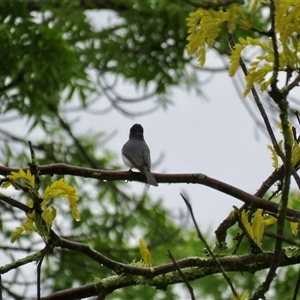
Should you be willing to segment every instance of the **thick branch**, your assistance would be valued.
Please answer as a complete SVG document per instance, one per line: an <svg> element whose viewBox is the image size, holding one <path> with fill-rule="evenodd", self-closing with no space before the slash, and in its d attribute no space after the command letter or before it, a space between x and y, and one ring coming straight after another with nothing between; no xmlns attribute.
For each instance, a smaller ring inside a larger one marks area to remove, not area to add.
<svg viewBox="0 0 300 300"><path fill-rule="evenodd" d="M183 174L163 174L153 173L158 183L190 183L204 185L219 191L240 200L248 205L263 209L269 212L276 214L278 213L278 204L274 203L252 195L242 190L230 185L207 176L204 174L197 173ZM54 175L52 174L78 176L86 178L92 178L104 181L117 181L115 180L146 182L145 175L137 172L125 171L110 171L86 168L84 168L60 163L58 164L40 166L41 175ZM300 221L300 212L292 209L287 209L287 216L295 221ZM0 174L7 175L12 171L18 171L19 169L0 166ZM24 168L24 170L28 170L28 168Z"/></svg>
<svg viewBox="0 0 300 300"><path fill-rule="evenodd" d="M62 299L67 300L90 297L98 295L100 293L108 294L117 289L129 286L142 285L152 286L158 289L164 289L169 285L183 282L183 278L178 272L173 262L152 268L141 268L152 277L142 279L140 276L136 276L123 274L102 279L91 284L54 293L54 294L41 298L41 300L57 300ZM273 253L269 252L256 255L246 255L238 257L231 257L219 258L219 260L226 272L249 272L254 273L260 270L269 268L271 262L273 258ZM191 281L211 275L219 273L220 271L214 259L208 259L197 257L191 257L176 261L177 266L180 268L187 280ZM296 264L300 262L300 257L287 258L283 253L281 256L280 266L284 266Z"/></svg>

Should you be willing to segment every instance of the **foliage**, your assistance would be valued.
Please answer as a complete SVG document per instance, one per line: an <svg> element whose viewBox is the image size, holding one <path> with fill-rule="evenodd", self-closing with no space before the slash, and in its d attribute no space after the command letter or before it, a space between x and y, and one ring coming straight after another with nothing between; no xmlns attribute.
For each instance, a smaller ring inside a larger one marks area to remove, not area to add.
<svg viewBox="0 0 300 300"><path fill-rule="evenodd" d="M246 230L254 242L255 242L259 247L263 236L264 230L264 221L262 215L262 210L258 210L255 214L255 215L251 221L251 224L248 220L248 217L245 211L244 210L242 211L241 220Z"/></svg>
<svg viewBox="0 0 300 300"><path fill-rule="evenodd" d="M269 289L278 265L275 259L280 259L282 243L281 237L284 231L286 214L289 206L291 176L292 172L299 187L300 181L298 175L294 173L299 167L299 139L295 129L291 124L289 116L289 93L300 81L298 49L299 45L299 29L297 18L300 6L298 1L281 1L271 0L269 1L248 1L248 5L232 4L228 7L215 10L205 10L201 8L191 14L187 20L189 36L188 41L188 52L197 56L201 69L204 65L208 46L213 48L221 34L221 29L226 23L228 41L232 48L229 59L230 59L229 75L234 77L241 66L245 77L246 85L244 97L251 92L257 105L272 142L268 147L271 151L274 169L279 169L279 158L282 162L281 168L285 173L281 175L278 187L280 209L277 215L277 240L273 260L268 273L260 286L252 294L251 299L264 298ZM258 210L252 219L254 211L250 210L249 215L243 210L236 215L250 244L251 252L261 253L260 245L266 224L274 223L274 217L263 222L262 211ZM280 121L282 140L277 142L266 113L254 84L259 85L261 94L267 90L274 103L278 105ZM263 11L268 2L270 19L268 30L258 26L252 21L252 17ZM248 67L243 58L246 48L256 49L259 53L251 58ZM290 222L291 230L294 235L298 235L298 222ZM281 72L286 78L282 86L279 86ZM244 34L235 30L240 27L245 30ZM248 35L247 31L252 32L255 36ZM223 236L219 238L219 242L223 242ZM296 285L294 297L295 297L298 286ZM238 299L237 293L233 292ZM232 214L231 218L236 217Z"/></svg>
<svg viewBox="0 0 300 300"><path fill-rule="evenodd" d="M4 278L2 291L11 297L35 297L30 288L34 276L23 276L20 266L28 267L29 262L37 262L38 279L33 284L35 290L50 294L43 299L50 299L61 292L85 294L81 297L96 296L109 299L163 299L177 299L178 295L173 285L177 284L195 298L233 299L264 298L266 294L276 293L281 299L293 297L297 273L295 266L300 256L297 239L299 220L299 196L290 192L290 174L300 183L296 172L299 167L299 138L289 119L289 93L299 82L299 3L295 1L257 1L236 2L200 1L196 4L192 1L49 1L5 1L0 3L0 46L3 54L0 59L0 112L4 118L28 119L30 132L41 130L43 136L34 140L27 151L27 137L19 137L12 127L7 131L0 129L2 139L0 160L1 188L7 188L7 194L0 194L0 235L2 240L1 251L8 263L0 266L1 280L9 272L13 273L12 279ZM104 148L105 134L101 132L78 135L74 132L73 124L67 121L73 103L83 112L93 108L94 99L106 99L113 108L126 115L132 114L123 107L128 103L141 102L150 99L154 108L166 107L170 100L170 88L180 85L197 89L197 74L191 66L193 58L185 56L186 38L188 54L196 54L201 69L205 65L207 53L210 49L229 56L229 75L235 76L240 65L245 73L245 96L251 92L260 111L272 143L269 147L273 161L274 171L254 196L203 175L187 174L164 174L164 182L182 182L206 185L237 198L245 203L240 209L235 208L216 230L216 238L207 237L209 243L204 247L199 240L198 228L188 226L186 217L176 217L163 207L162 200L150 199L146 192L132 194L121 181L125 179L142 180L140 174L130 174L125 178L115 161L115 154ZM261 93L268 91L271 99L278 106L282 139L277 142L254 85L259 85ZM107 76L114 76L143 91L143 97L127 98L119 96L116 85L107 84ZM114 14L115 22L98 27L93 25L89 13L96 11L101 14L105 9ZM243 57L249 49L258 49L259 53L246 64ZM14 283L22 284L28 295L17 295L14 291ZM287 75L284 84L279 87L279 72ZM166 254L169 249L176 261L170 264ZM277 181L277 190L270 195L266 194ZM283 281L285 276L289 276L289 291ZM282 241L292 245L284 249ZM266 8L270 15L265 18Z"/></svg>
<svg viewBox="0 0 300 300"><path fill-rule="evenodd" d="M299 40L297 37L300 30L297 21L300 5L298 1L269 1L274 4L270 6L273 11L269 14L274 14L274 21L271 28L279 38L278 42L275 44L269 39L270 33L266 31L264 27L257 27L252 18L257 14L261 15L261 12L264 8L264 1L248 1L249 5L243 6L239 4L232 4L226 9L219 9L219 11L199 9L195 12L191 13L187 21L189 35L188 38L188 54L195 54L198 58L200 67L204 66L205 61L206 45L212 47L216 43L217 39L221 34L221 28L224 23L227 25L229 35L234 34L237 28L242 28L245 30L244 34L236 33L239 43L234 44L230 57L230 65L229 72L230 76L234 76L239 68L241 56L246 47L258 48L259 54L254 57L251 61L246 76L247 85L244 93L244 97L248 94L255 83L260 84L260 91L262 92L269 88L273 79L272 74L275 68L280 72L287 72L290 77L299 72L299 64L300 62L298 54ZM252 31L258 33L255 38L248 34Z"/></svg>
<svg viewBox="0 0 300 300"><path fill-rule="evenodd" d="M79 200L76 190L72 187L67 185L63 178L52 183L51 186L47 187L43 196L40 196L38 191L35 188L35 177L28 169L26 173L21 168L19 172L13 172L5 178L9 179L1 184L2 188L7 188L11 185L18 189L22 189L32 196L33 199L29 198L27 205L30 209L38 206L38 209L42 211L41 215L37 211L33 211L27 214L27 220L20 226L18 226L11 239L11 243L14 243L19 237L24 230L27 234L32 231L37 231L47 244L49 238L49 234L56 216L57 211L54 206L47 206L48 202L55 197L64 197L70 202L70 210L75 220L80 222L80 218L76 202ZM25 181L24 186L19 183L20 179Z"/></svg>
<svg viewBox="0 0 300 300"><path fill-rule="evenodd" d="M129 100L135 100L133 96L126 99L118 97L118 86L106 86L106 78L114 76L142 90L144 99L150 99L153 107L165 107L171 99L170 92L171 87L181 85L197 88L195 71L187 70L186 64L191 60L184 56L186 32L185 17L192 8L177 1L55 1L38 2L27 0L23 1L1 1L0 6L1 31L0 86L0 111L3 120L15 119L26 120L30 132L37 132L32 140L38 166L61 162L76 166L114 170L121 168L116 163L116 155L105 147L106 134L100 131L77 134L73 132L76 123L67 121L73 112L93 110L95 102L104 102L127 115L131 113L123 108ZM152 256L156 264L164 262L166 250L182 243L183 238L177 225L183 222L179 218L175 223L169 219L170 212L164 209L160 200L155 201L144 193L129 194L122 182L106 182L65 175L41 175L39 194L42 215L36 212L22 213L1 200L1 239L8 242L2 243L1 251L4 261L10 262L16 258L43 249L43 242L35 231L39 232L46 240L51 229L64 238L87 244L108 257L123 262L140 261L138 241L141 237L151 250L156 249ZM67 249L57 248L52 254L45 257L42 266L42 288L52 292L92 282L93 276L104 278L112 274L111 270L97 265L90 259L83 260L79 253L73 252L71 258ZM11 126L1 128L0 162L2 166L25 168L30 160L26 136L20 136L18 129ZM31 209L32 197L27 193L7 189L7 193ZM60 199L68 194L68 187L78 191L79 202L69 196L70 206ZM138 290L127 288L112 297L134 298ZM151 288L144 288L143 294L150 300L157 293ZM14 283L7 280L4 273L4 291L13 290ZM23 174L24 185L33 190L34 183L28 185L30 173ZM108 13L115 17L112 23L102 21ZM23 274L17 271L14 280L21 282ZM100 25L94 23L93 11L97 14ZM175 299L174 292L170 289L165 295ZM35 295L35 289L29 288L27 296ZM32 280L28 277L29 281L23 283L26 290ZM12 247L9 243L11 236L15 242ZM156 232L157 227L162 229L159 236ZM108 89L114 98L107 97ZM11 178L12 182L22 179ZM5 220L14 220L11 224ZM1 194L2 199L8 199Z"/></svg>

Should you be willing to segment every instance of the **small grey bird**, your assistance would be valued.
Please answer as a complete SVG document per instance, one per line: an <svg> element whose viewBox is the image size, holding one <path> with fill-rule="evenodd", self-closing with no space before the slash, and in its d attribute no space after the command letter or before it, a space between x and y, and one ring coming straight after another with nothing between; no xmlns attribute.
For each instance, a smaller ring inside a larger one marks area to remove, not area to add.
<svg viewBox="0 0 300 300"><path fill-rule="evenodd" d="M147 182L149 185L158 186L158 185L153 175L150 171L151 165L150 150L144 139L143 132L143 127L139 124L134 124L130 129L129 139L124 145L122 149L122 158L125 165L131 168L136 168L142 173L144 173L147 179Z"/></svg>

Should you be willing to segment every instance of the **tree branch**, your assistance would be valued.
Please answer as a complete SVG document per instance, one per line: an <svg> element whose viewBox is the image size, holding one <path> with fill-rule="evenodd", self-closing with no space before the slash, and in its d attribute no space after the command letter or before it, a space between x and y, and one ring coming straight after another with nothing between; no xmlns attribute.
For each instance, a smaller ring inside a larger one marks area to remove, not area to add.
<svg viewBox="0 0 300 300"><path fill-rule="evenodd" d="M248 205L263 209L277 215L279 206L275 203L252 195L240 189L200 173L174 174L165 174L153 173L158 183L165 183L169 184L173 183L190 183L204 185L231 196L247 204ZM68 165L66 164L60 163L56 164L39 166L41 175L68 175L77 176L85 178L92 178L104 181L114 181L118 180L143 182L146 183L146 179L143 173L128 171L111 171L86 168ZM300 212L292 209L287 209L287 215L291 220L296 222L300 220ZM20 169L0 166L0 174L5 176L9 174L13 171L16 172ZM28 168L23 168L24 172L28 170Z"/></svg>
<svg viewBox="0 0 300 300"><path fill-rule="evenodd" d="M41 298L41 300L72 300L82 298L95 296L101 292L108 294L118 289L129 286L142 285L152 286L158 289L164 289L169 285L183 282L183 278L179 273L173 262L152 268L139 268L147 270L149 277L141 280L140 276L127 275L125 274L114 276L99 280L94 283L54 293L51 295ZM263 269L268 269L273 258L273 252L266 252L258 255L246 255L238 257L222 257L218 259L226 272L232 272L236 271L241 272L251 272L252 274ZM217 267L215 260L198 257L191 257L176 261L176 265L180 268L182 272L188 281L191 281L211 275L220 273L219 265ZM284 266L296 264L300 262L300 256L287 258L283 252L281 256L280 266Z"/></svg>

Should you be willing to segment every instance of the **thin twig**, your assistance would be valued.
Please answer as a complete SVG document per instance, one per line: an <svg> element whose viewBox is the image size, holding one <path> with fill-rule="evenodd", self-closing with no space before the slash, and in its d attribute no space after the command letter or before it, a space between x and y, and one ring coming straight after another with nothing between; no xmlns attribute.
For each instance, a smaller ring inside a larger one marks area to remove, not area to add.
<svg viewBox="0 0 300 300"><path fill-rule="evenodd" d="M44 257L44 254L39 261L37 265L37 300L40 300L41 296L41 268Z"/></svg>
<svg viewBox="0 0 300 300"><path fill-rule="evenodd" d="M108 294L109 293L105 291L101 291L98 295L96 299L97 300L105 300L105 299Z"/></svg>
<svg viewBox="0 0 300 300"><path fill-rule="evenodd" d="M288 244L293 245L299 247L300 247L300 242L296 241L298 240L292 240L294 239L287 238L281 235L275 234L277 233L268 232L264 232L264 235L272 238L279 239Z"/></svg>
<svg viewBox="0 0 300 300"><path fill-rule="evenodd" d="M65 121L63 119L59 114L57 114L60 124L65 131L66 131L73 141L75 145L84 159L94 168L97 168L97 165L94 160L92 160L90 156L87 152L85 148L81 143L78 138L74 135L69 124Z"/></svg>
<svg viewBox="0 0 300 300"><path fill-rule="evenodd" d="M2 277L0 273L0 300L2 300Z"/></svg>
<svg viewBox="0 0 300 300"><path fill-rule="evenodd" d="M186 197L181 193L180 194L181 196L185 202L189 211L193 222L197 232L198 237L205 246L207 250L212 258L216 263L220 270L224 278L230 287L233 294L236 298L237 299L239 299L239 297L235 289L229 276L228 277L222 265L218 259L214 254L210 247L203 236L201 232L195 219L192 207L190 203Z"/></svg>
<svg viewBox="0 0 300 300"><path fill-rule="evenodd" d="M273 146L278 156L283 157L283 154L277 142L276 138L269 120L259 96L254 86L251 88L251 92L257 106L264 122ZM249 73L246 66L242 58L240 58L240 65L242 69L245 76ZM235 45L235 43L231 34L229 34L228 37L231 48L233 49Z"/></svg>
<svg viewBox="0 0 300 300"><path fill-rule="evenodd" d="M169 249L168 251L168 255L171 259L176 267L178 271L178 272L182 278L188 289L191 296L191 298L192 300L196 300L193 290L193 289L188 280L181 270L173 256L171 252L170 251Z"/></svg>
<svg viewBox="0 0 300 300"><path fill-rule="evenodd" d="M29 149L30 147L31 159L31 163L28 163L31 172L34 176L35 182L34 191L37 195L38 193L38 191L41 185L40 172L39 167L36 161L36 158L32 143L30 142L32 141L28 141Z"/></svg>
<svg viewBox="0 0 300 300"><path fill-rule="evenodd" d="M287 86L287 91L289 91L293 89L295 87L299 85L300 78L300 74L298 74L294 80Z"/></svg>
<svg viewBox="0 0 300 300"><path fill-rule="evenodd" d="M293 298L290 300L297 300L297 297L300 285L300 268L299 268L297 280L296 285L294 291Z"/></svg>

